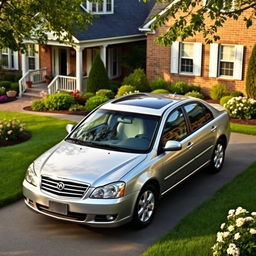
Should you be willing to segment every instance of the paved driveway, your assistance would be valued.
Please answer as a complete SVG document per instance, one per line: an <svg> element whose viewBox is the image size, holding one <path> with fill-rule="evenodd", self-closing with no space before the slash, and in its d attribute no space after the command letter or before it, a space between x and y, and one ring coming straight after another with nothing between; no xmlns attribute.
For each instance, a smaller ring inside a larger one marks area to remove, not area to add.
<svg viewBox="0 0 256 256"><path fill-rule="evenodd" d="M7 207L0 209L0 256L8 256L12 255L25 256L82 256L103 256L115 255L130 256L134 256L139 255L155 241L164 234L189 212L207 199L211 197L213 193L256 160L256 137L244 135L232 134L223 171L215 175L210 175L203 172L197 174L171 192L160 201L159 210L152 224L144 230L135 231L128 226L114 229L95 229L56 220L32 212L20 201Z"/></svg>

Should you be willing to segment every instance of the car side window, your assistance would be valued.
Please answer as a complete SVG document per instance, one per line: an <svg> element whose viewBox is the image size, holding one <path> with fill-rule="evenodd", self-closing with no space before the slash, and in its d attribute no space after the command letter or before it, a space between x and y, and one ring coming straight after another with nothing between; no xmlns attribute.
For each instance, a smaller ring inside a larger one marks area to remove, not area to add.
<svg viewBox="0 0 256 256"><path fill-rule="evenodd" d="M171 113L167 119L164 127L161 139L161 143L163 146L165 145L167 141L171 140L180 141L188 135L188 132L185 119L183 113L181 109L178 109Z"/></svg>
<svg viewBox="0 0 256 256"><path fill-rule="evenodd" d="M206 123L213 119L213 115L211 111L206 107L203 105L199 103L193 103L185 106L184 107L185 110L187 114L188 118L190 122L192 131L194 131L198 129L204 125Z"/></svg>

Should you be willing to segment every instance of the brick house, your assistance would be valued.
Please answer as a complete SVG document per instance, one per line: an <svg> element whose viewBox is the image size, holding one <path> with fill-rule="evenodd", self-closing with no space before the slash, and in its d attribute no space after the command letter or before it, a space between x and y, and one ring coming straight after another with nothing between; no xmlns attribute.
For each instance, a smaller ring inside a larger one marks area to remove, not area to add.
<svg viewBox="0 0 256 256"><path fill-rule="evenodd" d="M48 91L52 93L58 90L72 90L77 89L81 91L86 90L86 85L87 77L91 68L93 57L99 53L106 67L110 79L114 79L122 76L123 69L121 59L122 54L132 48L133 44L141 44L146 47L146 37L144 32L139 31L139 27L143 24L154 4L155 0L146 3L142 3L137 0L105 0L101 3L95 3L87 0L82 2L81 7L82 11L90 12L99 16L93 19L93 24L88 26L88 29L84 31L75 31L74 36L75 46L60 44L50 32L48 36L48 41L46 45L36 45L33 41L25 42L29 44L29 50L27 54L19 54L8 49L0 49L0 58L4 63L3 67L8 70L21 70L23 76L20 82L20 90L22 94L26 88L26 81L39 82L43 81L46 74L51 74L54 78L48 87Z"/></svg>
<svg viewBox="0 0 256 256"><path fill-rule="evenodd" d="M229 90L239 90L245 93L245 79L248 63L253 47L256 42L256 23L248 29L246 28L243 20L243 16L236 21L231 19L227 21L223 27L219 29L218 33L221 38L218 42L211 44L206 44L202 35L198 34L196 36L189 38L182 42L178 41L167 47L161 46L155 43L155 39L172 25L172 19L170 18L166 25L159 28L155 31L151 32L151 26L154 22L154 15L163 13L171 4L155 4L150 14L143 25L140 30L146 32L147 38L147 75L150 81L156 78L161 77L170 82L181 80L194 85L201 85L206 94L214 83L222 83L228 86Z"/></svg>

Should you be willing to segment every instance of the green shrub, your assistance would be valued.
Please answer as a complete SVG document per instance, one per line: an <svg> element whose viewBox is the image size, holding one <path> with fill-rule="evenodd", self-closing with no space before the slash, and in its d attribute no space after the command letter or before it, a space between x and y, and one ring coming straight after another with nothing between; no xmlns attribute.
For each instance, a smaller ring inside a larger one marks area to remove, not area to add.
<svg viewBox="0 0 256 256"><path fill-rule="evenodd" d="M164 89L155 89L157 90L153 90L151 93L155 94L160 93L167 94L170 92L168 90Z"/></svg>
<svg viewBox="0 0 256 256"><path fill-rule="evenodd" d="M191 92L195 91L201 93L201 87L196 85L190 85L189 88L189 92Z"/></svg>
<svg viewBox="0 0 256 256"><path fill-rule="evenodd" d="M220 105L223 106L231 99L234 97L230 95L231 96L225 96L220 99Z"/></svg>
<svg viewBox="0 0 256 256"><path fill-rule="evenodd" d="M256 99L256 63L256 43L253 48L252 53L249 60L246 76L246 92L249 98L251 98Z"/></svg>
<svg viewBox="0 0 256 256"><path fill-rule="evenodd" d="M88 99L96 95L94 94L96 93L88 92L84 92L84 94L83 92L81 96L86 97Z"/></svg>
<svg viewBox="0 0 256 256"><path fill-rule="evenodd" d="M238 91L232 91L230 95L234 97L237 97L242 96L243 98L244 94L242 92Z"/></svg>
<svg viewBox="0 0 256 256"><path fill-rule="evenodd" d="M44 100L45 105L48 110L67 110L69 109L71 105L75 104L75 98L67 94L59 93L55 93L57 94L48 95Z"/></svg>
<svg viewBox="0 0 256 256"><path fill-rule="evenodd" d="M18 81L22 78L22 74L20 73L16 74L15 75L15 81L13 82L20 82Z"/></svg>
<svg viewBox="0 0 256 256"><path fill-rule="evenodd" d="M0 96L6 95L6 89L4 87L0 87Z"/></svg>
<svg viewBox="0 0 256 256"><path fill-rule="evenodd" d="M85 107L79 104L75 104L71 105L71 107L69 109L69 111L74 112L78 111L85 110Z"/></svg>
<svg viewBox="0 0 256 256"><path fill-rule="evenodd" d="M16 82L16 74L14 73L5 73L3 76L3 80L12 82Z"/></svg>
<svg viewBox="0 0 256 256"><path fill-rule="evenodd" d="M169 82L168 84L168 82L161 78L157 78L155 79L151 82L150 86L152 90L152 91L160 89L167 89L168 87Z"/></svg>
<svg viewBox="0 0 256 256"><path fill-rule="evenodd" d="M122 83L122 85L130 85L134 86L136 90L143 92L151 91L145 74L143 69L139 68L137 69L135 69L129 76L125 77Z"/></svg>
<svg viewBox="0 0 256 256"><path fill-rule="evenodd" d="M110 91L111 89L114 93L115 95L117 93L119 86L120 88L121 82L120 81L112 80L109 81L109 85Z"/></svg>
<svg viewBox="0 0 256 256"><path fill-rule="evenodd" d="M128 94L136 92L136 88L134 86L130 85L122 85L118 90L118 92L116 96L116 97L120 97Z"/></svg>
<svg viewBox="0 0 256 256"><path fill-rule="evenodd" d="M204 95L201 93L197 91L192 91L187 93L184 95L188 96L201 99L204 99Z"/></svg>
<svg viewBox="0 0 256 256"><path fill-rule="evenodd" d="M189 92L189 86L186 82L180 81L176 81L178 82L174 82L171 86L171 92L174 93L184 95Z"/></svg>
<svg viewBox="0 0 256 256"><path fill-rule="evenodd" d="M224 106L227 110L230 116L230 117L234 118L245 119L252 119L256 114L256 100L243 97L239 96L241 97L234 97L227 102Z"/></svg>
<svg viewBox="0 0 256 256"><path fill-rule="evenodd" d="M15 90L18 94L19 92L19 83L17 82L13 82L12 84L11 82L10 89L11 90Z"/></svg>
<svg viewBox="0 0 256 256"><path fill-rule="evenodd" d="M214 85L213 85L211 89L210 90L210 95L211 99L215 100L219 100L224 96L228 95L228 91L226 85L218 83Z"/></svg>
<svg viewBox="0 0 256 256"><path fill-rule="evenodd" d="M102 89L96 92L97 97L98 96L104 96L110 99L114 98L115 95L114 95L113 91L106 89Z"/></svg>
<svg viewBox="0 0 256 256"><path fill-rule="evenodd" d="M92 98L88 99L85 105L85 109L89 112L96 108L97 107L102 104L109 100L107 97L101 96L93 96L95 97L90 97Z"/></svg>
<svg viewBox="0 0 256 256"><path fill-rule="evenodd" d="M47 110L45 105L44 100L40 99L42 100L37 100L33 101L31 107L33 111L43 111Z"/></svg>
<svg viewBox="0 0 256 256"><path fill-rule="evenodd" d="M9 90L11 86L11 82L9 81L0 81L0 87L3 87L7 90Z"/></svg>
<svg viewBox="0 0 256 256"><path fill-rule="evenodd" d="M99 54L97 54L93 62L91 70L89 74L87 84L87 88L89 92L94 92L94 93L100 89L108 89L110 88L109 84L109 80L107 72L105 67L103 63Z"/></svg>

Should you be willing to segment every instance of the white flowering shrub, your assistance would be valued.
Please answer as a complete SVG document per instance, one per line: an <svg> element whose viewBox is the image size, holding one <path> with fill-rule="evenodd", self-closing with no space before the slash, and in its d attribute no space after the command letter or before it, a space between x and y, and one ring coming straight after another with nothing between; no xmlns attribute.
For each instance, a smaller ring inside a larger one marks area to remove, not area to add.
<svg viewBox="0 0 256 256"><path fill-rule="evenodd" d="M230 117L234 118L245 119L252 119L256 114L256 100L245 97L240 96L238 97L234 97L227 102L224 106L227 110L230 116Z"/></svg>
<svg viewBox="0 0 256 256"><path fill-rule="evenodd" d="M217 241L213 247L212 246L213 252L213 256L222 256L226 255L239 256L239 255L244 256L256 256L256 212L249 213L249 212L241 207L239 207L235 210L233 209L229 210L227 218L227 222L221 225L221 231L217 233Z"/></svg>
<svg viewBox="0 0 256 256"><path fill-rule="evenodd" d="M20 122L19 120L14 119L12 120L0 120L0 141L16 140L23 137L25 130L25 125Z"/></svg>

